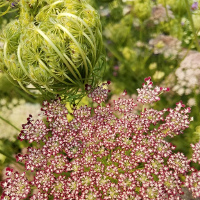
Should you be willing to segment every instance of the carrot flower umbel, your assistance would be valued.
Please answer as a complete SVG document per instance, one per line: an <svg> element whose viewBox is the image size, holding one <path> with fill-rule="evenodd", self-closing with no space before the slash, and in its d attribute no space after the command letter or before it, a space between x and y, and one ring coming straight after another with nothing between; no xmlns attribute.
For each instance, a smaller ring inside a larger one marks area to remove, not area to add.
<svg viewBox="0 0 200 200"><path fill-rule="evenodd" d="M116 99L114 108L109 105L102 106L107 92L102 86L97 87L96 90L90 90L89 96L99 105L95 107L82 106L73 110L73 119L68 121L67 116L69 112L62 102L60 98L55 99L50 102L44 101L42 111L46 122L34 120L30 114L18 138L21 140L27 140L34 145L28 148L26 154L18 154L16 157L18 162L24 162L25 166L25 171L21 175L10 168L6 168L6 175L8 178L2 181L3 194L0 199L23 199L28 198L32 200L37 199L45 200L50 199L76 199L80 200L91 199L99 200L103 199L128 200L128 199L149 200L153 199L158 200L180 199L183 192L183 186L187 186L192 193L194 197L199 197L200 185L199 187L200 177L199 172L190 166L191 161L195 162L199 162L200 153L199 150L199 143L192 146L194 152L191 160L182 153L174 153L176 147L165 140L165 137L173 137L182 133L193 119L189 117L190 109L186 107L181 101L177 103L175 108L165 108L162 110L155 110L149 107L151 103L159 101L158 95L162 92L167 92L169 88L154 87L150 77L146 78L142 88L138 90L138 94L137 101L142 103L145 107L140 114L135 114L134 110L137 105L134 99L124 100ZM25 175L25 172L32 173L35 177L29 180ZM122 115L116 115L117 112ZM36 189L33 193L30 191Z"/></svg>
<svg viewBox="0 0 200 200"><path fill-rule="evenodd" d="M33 90L37 89L43 96L44 93L53 94L63 94L72 95L77 93L77 91L85 91L85 84L96 85L100 79L104 64L104 57L102 54L102 30L99 16L95 9L88 4L85 0L50 0L52 1L44 0L38 1L34 0L30 1L24 0L20 0L17 5L19 9L19 17L8 24L3 30L0 39L4 44L0 51L0 58L5 63L0 66L2 71L7 73L8 78L15 84L19 85L27 92L34 95ZM34 88L28 88L27 85L31 83Z"/></svg>

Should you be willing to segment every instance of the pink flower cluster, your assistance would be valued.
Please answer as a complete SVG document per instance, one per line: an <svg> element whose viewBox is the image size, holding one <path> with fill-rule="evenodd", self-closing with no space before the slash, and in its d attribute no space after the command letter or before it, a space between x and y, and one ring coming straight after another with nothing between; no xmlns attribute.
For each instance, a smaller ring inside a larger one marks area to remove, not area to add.
<svg viewBox="0 0 200 200"><path fill-rule="evenodd" d="M169 88L164 88L156 86L153 90L152 87L153 89L153 84L151 80L151 77L147 77L149 78L145 78L146 85L144 82L143 84L143 88L139 89L137 89L138 95L137 101L142 103L143 104L151 104L153 102L159 101L160 99L159 95L163 92L165 91L169 91Z"/></svg>
<svg viewBox="0 0 200 200"><path fill-rule="evenodd" d="M108 92L109 92L111 91L105 88L105 87L109 85L110 83L110 81L107 81L107 83L104 83L100 86L99 86L93 90L93 91L88 94L88 97L91 98L92 98L93 102L95 102L99 104L102 102L105 102L108 97ZM89 90L91 89L90 85L86 85L86 90L90 91Z"/></svg>
<svg viewBox="0 0 200 200"><path fill-rule="evenodd" d="M24 199L28 197L30 200L34 200L38 199L43 200L53 199L80 200L92 199L99 200L115 199L120 200L139 199L148 200L166 200L164 199L176 200L181 199L182 192L182 186L187 186L192 192L194 197L200 196L200 172L196 171L190 167L190 161L181 153L173 153L175 147L163 139L167 136L173 137L183 132L188 126L191 120L188 115L190 109L185 107L183 103L179 102L174 109L165 108L159 111L149 108L144 108L140 115L135 114L133 110L136 105L132 99L126 100L119 99L114 102L115 106L113 110L109 104L104 107L99 105L95 108L91 108L86 106L74 110L73 114L74 118L70 121L67 120L67 110L59 98L50 102L44 102L42 110L47 122L39 121L34 121L30 115L28 122L24 125L19 137L20 140L28 140L38 144L30 147L25 155L17 154L17 161L25 163L25 170L34 172L34 180L28 180L25 176L25 172L20 175L7 167L6 175L9 177L1 183L3 189L3 193L0 199L9 200ZM159 100L160 93L169 89L158 88L154 88L150 78L145 79L147 85L144 84L142 89L138 89L138 101L144 103L151 103ZM100 87L91 94L93 100L98 102L97 97L103 100L105 97L105 89ZM194 155L193 161L200 161L200 151ZM115 115L116 111L123 114L119 117ZM30 191L32 187L36 188L33 195ZM185 183L179 178L185 176ZM199 148L199 145L193 146L194 150ZM188 172L192 172L191 176Z"/></svg>

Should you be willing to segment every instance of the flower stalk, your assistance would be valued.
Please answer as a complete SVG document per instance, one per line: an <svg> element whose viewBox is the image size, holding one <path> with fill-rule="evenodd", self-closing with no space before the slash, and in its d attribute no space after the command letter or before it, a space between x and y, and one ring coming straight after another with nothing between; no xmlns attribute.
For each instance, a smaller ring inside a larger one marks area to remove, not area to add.
<svg viewBox="0 0 200 200"><path fill-rule="evenodd" d="M189 1L187 0L185 0L187 11L187 12L189 19L192 29L193 32L195 45L198 51L200 52L200 48L198 38L197 33L195 29L193 20L190 8Z"/></svg>
<svg viewBox="0 0 200 200"><path fill-rule="evenodd" d="M15 163L22 165L20 166L25 166L23 163L17 162L15 158L14 158L8 154L1 150L0 149L0 154L5 155L3 156L7 156L5 157Z"/></svg>
<svg viewBox="0 0 200 200"><path fill-rule="evenodd" d="M7 123L7 124L11 126L15 129L20 132L20 129L18 128L9 121L4 118L0 115L0 119Z"/></svg>

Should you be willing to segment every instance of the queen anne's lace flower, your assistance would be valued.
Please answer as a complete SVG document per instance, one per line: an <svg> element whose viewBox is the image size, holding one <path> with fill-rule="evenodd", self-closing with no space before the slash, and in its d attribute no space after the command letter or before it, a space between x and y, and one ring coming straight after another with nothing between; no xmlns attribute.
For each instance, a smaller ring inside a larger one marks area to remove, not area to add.
<svg viewBox="0 0 200 200"><path fill-rule="evenodd" d="M153 50L154 54L162 54L167 58L176 58L176 57L181 49L181 41L178 40L178 39L171 36L165 35L160 35L155 38L150 40L149 43L151 49Z"/></svg>
<svg viewBox="0 0 200 200"><path fill-rule="evenodd" d="M11 106L8 107L4 106L3 105L0 111L0 115L2 116L13 124L19 129L21 129L22 123L25 123L28 115L31 113L32 113L32 115L36 117L40 112L40 105L38 104L31 104L21 100L18 106L13 103L14 102L7 104ZM6 123L2 120L0 118L0 125L1 129L0 134L0 138L3 138L8 139L12 141L14 141L16 137L19 132L11 126ZM11 108L13 109L9 109L9 107ZM37 136L40 137L42 136Z"/></svg>
<svg viewBox="0 0 200 200"><path fill-rule="evenodd" d="M177 92L180 95L186 94L187 95L192 93L193 92L197 94L200 92L200 87L199 89L200 81L200 62L199 64L200 57L200 53L196 51L192 51L186 56L180 64L180 67L176 70L175 74L177 78L177 82L176 86L173 87L173 90Z"/></svg>
<svg viewBox="0 0 200 200"><path fill-rule="evenodd" d="M143 104L150 104L159 100L160 100L160 99L159 95L164 91L169 91L169 88L164 88L156 86L153 90L152 87L153 89L153 84L151 80L151 77L147 77L149 78L145 78L146 85L144 82L143 87L142 89L137 89L138 94L137 101L142 103Z"/></svg>
<svg viewBox="0 0 200 200"><path fill-rule="evenodd" d="M185 186L189 188L190 191L192 191L192 195L196 198L200 196L200 172L198 171L194 171L190 176L186 176L185 185Z"/></svg>
<svg viewBox="0 0 200 200"><path fill-rule="evenodd" d="M196 143L195 145L193 144L191 144L192 150L193 150L192 161L196 162L200 164L200 142Z"/></svg>
<svg viewBox="0 0 200 200"><path fill-rule="evenodd" d="M160 4L152 8L152 14L150 18L154 23L155 24L159 24L161 22L168 21L169 19L173 19L174 17L173 13L172 12L169 8L170 7L166 7L166 8L161 5L163 4Z"/></svg>
<svg viewBox="0 0 200 200"><path fill-rule="evenodd" d="M108 98L108 94L109 90L105 88L106 86L110 84L109 80L107 83L104 83L100 86L99 86L93 90L93 91L88 94L89 99L90 98L92 98L93 101L99 104L102 102L106 102L104 101Z"/></svg>
<svg viewBox="0 0 200 200"><path fill-rule="evenodd" d="M92 199L98 200L103 199L118 199L123 200L134 199L139 200L143 199L147 200L152 199L158 200L181 199L183 185L187 186L193 193L194 197L200 196L199 192L200 188L199 185L200 179L199 172L193 170L189 165L191 161L199 162L199 144L191 146L195 152L191 160L187 159L182 153L173 153L175 147L163 139L167 136L173 137L182 133L188 126L191 120L188 115L191 111L181 101L177 103L175 109L169 108L158 111L146 106L146 104L150 104L159 100L158 96L163 92L168 91L168 88L154 87L150 77L146 78L142 89L138 89L138 96L137 101L144 104L142 111L138 116L133 110L136 105L133 99L116 100L114 108L109 105L103 107L99 105L95 108L85 107L75 108L72 114L74 118L68 121L67 118L68 111L59 98L50 102L45 101L42 108L43 114L46 119L45 123L35 120L29 115L27 124L23 125L23 129L19 137L21 140L25 139L38 144L28 148L26 155L18 154L16 157L18 162L25 162L25 167L26 171L34 171L34 179L29 181L25 178L25 172L20 174L7 167L6 174L9 177L1 183L3 189L3 193L0 199L23 199L28 198L32 200L40 199L47 200L49 197L55 199L75 199L79 200ZM105 100L104 92L100 93L101 87L93 91L93 98L95 102L98 96L100 101ZM183 182L179 178L185 176L187 181ZM35 187L34 195L31 192L31 187ZM194 171L190 176L188 172ZM120 117L115 114L120 112Z"/></svg>
<svg viewBox="0 0 200 200"><path fill-rule="evenodd" d="M18 172L13 173L12 171L9 172L12 172L6 175L10 177L8 178L1 183L1 185L4 189L5 188L1 197L1 199L25 199L29 193L31 189L29 182L25 176L25 172L20 175ZM7 171L9 170L8 168Z"/></svg>

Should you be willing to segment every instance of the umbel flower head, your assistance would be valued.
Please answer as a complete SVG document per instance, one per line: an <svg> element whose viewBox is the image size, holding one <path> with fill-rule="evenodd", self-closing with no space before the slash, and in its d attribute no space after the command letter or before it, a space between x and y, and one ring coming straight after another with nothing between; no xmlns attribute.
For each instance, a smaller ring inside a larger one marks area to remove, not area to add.
<svg viewBox="0 0 200 200"><path fill-rule="evenodd" d="M167 136L173 137L182 133L184 129L188 128L191 119L188 115L190 108L186 108L182 102L178 102L175 108L165 108L162 110L155 110L149 106L159 100L159 95L163 92L168 91L168 88L154 87L150 77L146 78L142 88L138 90L138 96L137 101L143 104L144 107L139 115L134 113L134 108L137 106L133 99L119 99L114 101L114 109L110 105L100 106L101 102L105 100L108 90L101 86L92 91L89 95L99 106L92 108L85 106L74 109L72 114L74 118L70 121L67 120L68 111L59 98L50 102L44 101L42 111L46 120L45 124L41 119L34 120L30 114L27 124L24 124L21 132L19 135L19 140L28 140L33 146L29 147L25 155L17 154L17 161L25 163L25 171L33 172L34 177L31 181L25 176L25 172L20 175L8 167L5 174L9 177L1 183L3 189L3 193L0 199L17 199L44 200L53 199L80 200L93 199L98 200L107 199L128 200L133 199L140 200L166 200L164 199L176 200L181 199L182 187L187 186L192 192L194 197L200 196L200 177L199 172L190 167L190 161L199 162L200 152L195 150L199 148L199 144L192 146L195 153L191 160L188 160L183 153L174 153L173 150L177 148L163 139ZM37 188L32 194L30 190ZM180 177L185 177L185 181L183 181Z"/></svg>
<svg viewBox="0 0 200 200"><path fill-rule="evenodd" d="M37 89L43 94L46 92L54 94L73 94L80 90L84 91L85 84L96 85L100 78L103 70L104 62L104 57L102 54L102 31L99 14L88 4L86 0L25 0L20 0L17 5L19 9L19 18L11 22L4 28L0 39L4 43L3 47L0 51L0 60L3 60L4 64L1 64L1 70L7 74L9 79L14 83L21 86L27 93L32 93L31 89L26 86L31 83L34 87L33 90Z"/></svg>

